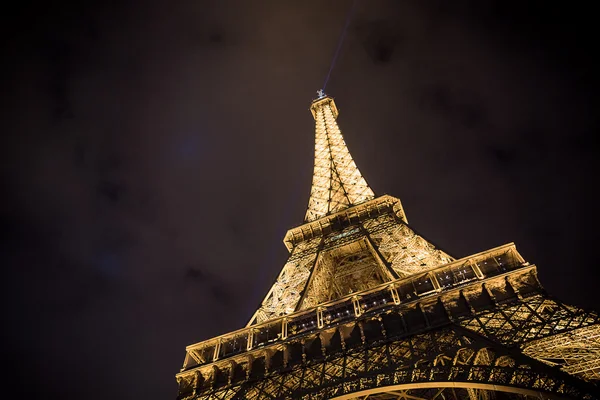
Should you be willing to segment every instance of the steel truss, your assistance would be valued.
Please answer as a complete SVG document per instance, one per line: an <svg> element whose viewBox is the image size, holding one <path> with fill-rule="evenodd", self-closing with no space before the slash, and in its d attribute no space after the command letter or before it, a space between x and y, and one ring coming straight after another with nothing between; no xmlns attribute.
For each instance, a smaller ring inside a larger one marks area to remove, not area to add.
<svg viewBox="0 0 600 400"><path fill-rule="evenodd" d="M190 369L180 374L180 397L199 399L272 399L287 398L318 399L333 398L389 387L396 387L414 397L438 394L450 391L459 398L483 398L491 396L491 389L527 396L539 393L548 398L599 398L596 386L569 374L591 360L597 360L597 348L579 346L579 364L571 359L566 361L564 371L548 365L550 357L557 364L553 353L544 352L566 342L562 338L575 338L599 331L598 315L563 304L547 296L536 282L533 268L525 266L492 280L467 284L460 291L450 290L427 296L416 302L381 307L344 321L328 324L271 344L266 343L242 355ZM584 379L589 375L579 374Z"/></svg>
<svg viewBox="0 0 600 400"><path fill-rule="evenodd" d="M346 287L344 295L349 293L350 288L354 292L402 277L406 277L454 261L452 257L436 247L408 226L398 199L388 196L383 196L345 211L320 219L318 230L310 225L301 227L288 233L287 237L295 236L295 240L289 239L291 254L280 275L251 320L249 326L299 310L310 308L331 299L331 278L339 275L341 263L334 260L356 255L361 251L370 252L372 261L371 267L379 270L375 279L372 274L364 274L354 279L363 281L359 288Z"/></svg>
<svg viewBox="0 0 600 400"><path fill-rule="evenodd" d="M246 327L187 347L182 370L176 375L180 400L271 399L445 399L538 398L600 399L597 381L600 377L600 322L597 313L566 305L546 293L537 278L537 268L524 260L512 243L456 260L410 228L399 199L386 195L375 198L350 156L335 120L338 111L332 99L326 96L316 100L310 108L316 121L315 170L305 225L289 230L283 241L291 254L277 279Z"/></svg>
<svg viewBox="0 0 600 400"><path fill-rule="evenodd" d="M348 150L338 125L335 120L339 114L332 98L326 97L313 103L310 107L316 122L315 131L315 161L312 186L305 221L313 221L327 215L374 198L374 194L361 174L353 160Z"/></svg>

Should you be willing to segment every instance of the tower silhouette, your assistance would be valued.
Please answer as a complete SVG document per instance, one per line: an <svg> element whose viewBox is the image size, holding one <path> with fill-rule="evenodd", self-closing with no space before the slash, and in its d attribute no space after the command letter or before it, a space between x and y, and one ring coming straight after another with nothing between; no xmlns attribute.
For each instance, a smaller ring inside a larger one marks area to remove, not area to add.
<svg viewBox="0 0 600 400"><path fill-rule="evenodd" d="M376 196L353 161L337 123L338 111L334 100L321 91L309 108L315 120L315 159L312 186L304 224L289 230L283 239L290 255L278 277L245 328L188 346L182 369L176 376L180 399L482 399L494 398L579 399L600 399L596 383L600 376L600 327L597 313L564 304L547 293L537 279L537 267L525 261L512 242L457 260L431 243L409 225L400 200L388 195Z"/></svg>

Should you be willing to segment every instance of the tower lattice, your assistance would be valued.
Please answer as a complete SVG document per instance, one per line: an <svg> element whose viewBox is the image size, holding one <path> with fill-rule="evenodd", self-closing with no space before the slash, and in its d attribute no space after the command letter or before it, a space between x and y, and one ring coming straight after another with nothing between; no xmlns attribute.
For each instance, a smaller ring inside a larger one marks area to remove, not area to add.
<svg viewBox="0 0 600 400"><path fill-rule="evenodd" d="M386 195L376 197L351 157L336 120L338 113L334 100L321 92L310 108L316 123L315 160L312 187L304 224L288 231L283 240L290 254L278 278L245 328L188 346L182 369L176 376L179 387L178 399L440 399L538 398L600 399L597 382L600 377L600 325L597 313L567 305L547 294L538 280L536 266L525 261L511 243L456 260L415 232L409 225L399 199Z"/></svg>

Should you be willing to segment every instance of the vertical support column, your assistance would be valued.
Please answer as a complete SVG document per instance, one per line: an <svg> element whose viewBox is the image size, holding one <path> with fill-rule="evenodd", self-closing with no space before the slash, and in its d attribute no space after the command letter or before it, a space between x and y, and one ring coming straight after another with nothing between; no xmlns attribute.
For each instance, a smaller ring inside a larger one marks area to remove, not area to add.
<svg viewBox="0 0 600 400"><path fill-rule="evenodd" d="M427 327L430 327L431 325L426 313L421 303L418 303L416 306L417 308L421 313L425 321Z"/></svg>
<svg viewBox="0 0 600 400"><path fill-rule="evenodd" d="M441 286L434 273L430 272L429 274L428 272L429 279L430 279L435 290L439 292L440 291L442 290Z"/></svg>
<svg viewBox="0 0 600 400"><path fill-rule="evenodd" d="M476 310L474 308L470 303L467 297L464 292L465 291L461 289L459 292L460 294L460 296L464 301L469 310L470 310L471 314L476 314Z"/></svg>
<svg viewBox="0 0 600 400"><path fill-rule="evenodd" d="M490 289L486 283L482 283L482 290L484 290L490 298L496 307L497 305L498 307L498 303L495 296Z"/></svg>
<svg viewBox="0 0 600 400"><path fill-rule="evenodd" d="M364 331L363 323L362 321L358 321L358 323L357 323L359 327L361 337L361 341L363 345L366 343L366 337Z"/></svg>
<svg viewBox="0 0 600 400"><path fill-rule="evenodd" d="M283 340L287 339L288 333L288 319L289 318L285 317L282 319L281 332L281 339Z"/></svg>
<svg viewBox="0 0 600 400"><path fill-rule="evenodd" d="M250 328L248 331L247 344L247 351L250 351L252 348L253 344L254 332L254 328Z"/></svg>
<svg viewBox="0 0 600 400"><path fill-rule="evenodd" d="M385 328L385 323L384 325L383 319L381 315L380 314L377 318L380 324L380 328L383 335L383 336L387 338L387 332ZM390 347L386 346L386 351L389 357L389 348Z"/></svg>
<svg viewBox="0 0 600 400"><path fill-rule="evenodd" d="M216 345L215 346L213 357L213 361L217 361L219 357L221 346L222 340L223 339L219 338Z"/></svg>
<svg viewBox="0 0 600 400"><path fill-rule="evenodd" d="M200 371L196 371L194 374L193 394L195 396L199 390L201 386L203 380L203 376L201 372Z"/></svg>
<svg viewBox="0 0 600 400"><path fill-rule="evenodd" d="M229 367L228 381L228 385L231 385L233 381L236 367L237 367L237 363L235 361L231 360L230 360L229 364L230 368Z"/></svg>
<svg viewBox="0 0 600 400"><path fill-rule="evenodd" d="M396 288L394 284L391 284L389 287L394 304L398 305L400 304L400 300L399 295Z"/></svg>
<svg viewBox="0 0 600 400"><path fill-rule="evenodd" d="M302 350L302 362L305 363L306 363L307 356L306 353L306 344L305 339L303 339L301 340Z"/></svg>
<svg viewBox="0 0 600 400"><path fill-rule="evenodd" d="M354 309L355 316L358 317L362 314L362 309L361 309L359 300L357 296L353 296L352 299L352 301Z"/></svg>
<svg viewBox="0 0 600 400"><path fill-rule="evenodd" d="M509 276L506 276L505 281L507 285L511 288L519 300L523 301L523 297L522 295L519 291L518 287L509 279Z"/></svg>
<svg viewBox="0 0 600 400"><path fill-rule="evenodd" d="M219 372L220 374L220 369L215 365L213 363L212 368L212 374L211 378L212 378L211 386L213 389L216 388L217 384L217 379Z"/></svg>
<svg viewBox="0 0 600 400"><path fill-rule="evenodd" d="M248 355L247 361L246 376L246 380L250 379L250 375L251 375L254 358L252 355Z"/></svg>
<svg viewBox="0 0 600 400"><path fill-rule="evenodd" d="M289 347L288 345L284 344L282 345L283 357L283 363L285 369L288 365L290 356Z"/></svg>
<svg viewBox="0 0 600 400"><path fill-rule="evenodd" d="M481 270L476 264L476 263L471 260L469 260L469 263L474 272L478 279L484 279L484 275Z"/></svg>
<svg viewBox="0 0 600 400"><path fill-rule="evenodd" d="M321 327L322 329L324 325L323 316L323 307L317 307L316 314L317 322L317 326L320 330Z"/></svg>
<svg viewBox="0 0 600 400"><path fill-rule="evenodd" d="M264 357L265 374L268 374L269 370L271 366L272 358L271 360L272 354L270 351L265 350L263 353Z"/></svg>
<svg viewBox="0 0 600 400"><path fill-rule="evenodd" d="M450 310L442 298L442 296L441 295L438 299L439 304L441 304L444 309L447 316L449 320L453 321L453 316Z"/></svg>
<svg viewBox="0 0 600 400"><path fill-rule="evenodd" d="M180 371L184 371L188 366L188 365L190 358L190 351L187 351L184 360L182 368L181 367Z"/></svg>

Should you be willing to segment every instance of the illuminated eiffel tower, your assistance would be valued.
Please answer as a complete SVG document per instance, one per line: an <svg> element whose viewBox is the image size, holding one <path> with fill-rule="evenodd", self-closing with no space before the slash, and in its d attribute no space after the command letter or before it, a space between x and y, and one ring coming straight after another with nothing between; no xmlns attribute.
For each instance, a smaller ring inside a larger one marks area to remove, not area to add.
<svg viewBox="0 0 600 400"><path fill-rule="evenodd" d="M351 158L336 120L339 114L333 99L321 92L309 107L316 122L315 161L312 187L304 224L288 231L283 240L290 255L276 281L245 328L188 346L181 371L176 376L180 399L485 399L527 398L546 399L600 399L596 383L600 376L600 325L597 313L564 304L546 293L537 278L537 268L523 259L512 242L458 260L439 249L410 227L399 199L386 195L376 197Z"/></svg>

